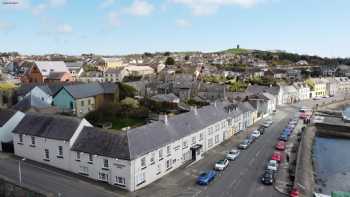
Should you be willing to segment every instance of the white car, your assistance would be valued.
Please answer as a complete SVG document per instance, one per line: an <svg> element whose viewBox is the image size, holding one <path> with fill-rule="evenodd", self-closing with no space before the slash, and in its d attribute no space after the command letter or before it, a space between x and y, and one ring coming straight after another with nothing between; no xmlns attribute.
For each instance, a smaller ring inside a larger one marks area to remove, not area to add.
<svg viewBox="0 0 350 197"><path fill-rule="evenodd" d="M278 167L278 165L277 161L273 160L270 160L268 163L267 168L268 170L277 171Z"/></svg>
<svg viewBox="0 0 350 197"><path fill-rule="evenodd" d="M214 169L219 171L223 171L229 164L229 163L228 159L224 159L217 161L215 164Z"/></svg>
<svg viewBox="0 0 350 197"><path fill-rule="evenodd" d="M256 130L252 132L251 136L253 136L255 138L261 137L259 136L261 135L260 132L257 130Z"/></svg>
<svg viewBox="0 0 350 197"><path fill-rule="evenodd" d="M230 152L226 154L226 158L229 160L234 160L239 156L240 152L240 151L236 149L231 149L233 150L229 151Z"/></svg>

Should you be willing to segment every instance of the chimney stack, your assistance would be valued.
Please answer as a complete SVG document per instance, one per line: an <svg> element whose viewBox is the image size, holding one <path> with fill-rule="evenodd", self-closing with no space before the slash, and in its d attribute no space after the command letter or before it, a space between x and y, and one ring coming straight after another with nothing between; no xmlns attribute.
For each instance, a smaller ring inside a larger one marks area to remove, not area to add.
<svg viewBox="0 0 350 197"><path fill-rule="evenodd" d="M193 111L194 109L194 114L197 115L198 115L197 106L194 106Z"/></svg>
<svg viewBox="0 0 350 197"><path fill-rule="evenodd" d="M164 116L164 124L167 125L168 125L168 117L166 113Z"/></svg>

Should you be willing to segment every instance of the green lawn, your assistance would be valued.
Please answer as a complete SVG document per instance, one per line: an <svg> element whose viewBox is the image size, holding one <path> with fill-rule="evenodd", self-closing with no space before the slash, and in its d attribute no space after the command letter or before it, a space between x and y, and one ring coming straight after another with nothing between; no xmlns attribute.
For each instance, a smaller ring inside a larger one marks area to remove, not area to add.
<svg viewBox="0 0 350 197"><path fill-rule="evenodd" d="M140 126L146 123L145 119L141 118L129 118L123 117L121 118L117 118L112 121L112 129L120 130L121 129L128 126L133 127Z"/></svg>
<svg viewBox="0 0 350 197"><path fill-rule="evenodd" d="M247 49L239 48L234 48L226 50L226 52L237 54L247 53L249 51Z"/></svg>

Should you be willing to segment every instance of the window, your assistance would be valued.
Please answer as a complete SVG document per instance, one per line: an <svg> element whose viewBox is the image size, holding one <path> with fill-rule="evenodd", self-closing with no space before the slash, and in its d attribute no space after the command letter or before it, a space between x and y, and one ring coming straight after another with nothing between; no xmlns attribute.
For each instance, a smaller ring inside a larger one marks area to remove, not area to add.
<svg viewBox="0 0 350 197"><path fill-rule="evenodd" d="M62 146L58 146L58 157L63 158L63 147Z"/></svg>
<svg viewBox="0 0 350 197"><path fill-rule="evenodd" d="M187 148L188 146L187 145L187 141L183 141L183 149Z"/></svg>
<svg viewBox="0 0 350 197"><path fill-rule="evenodd" d="M84 101L82 99L81 104L82 108L84 105Z"/></svg>
<svg viewBox="0 0 350 197"><path fill-rule="evenodd" d="M203 139L203 133L200 133L200 136L199 141L202 141Z"/></svg>
<svg viewBox="0 0 350 197"><path fill-rule="evenodd" d="M145 173L144 172L139 174L136 176L136 185L140 185L146 182L145 179Z"/></svg>
<svg viewBox="0 0 350 197"><path fill-rule="evenodd" d="M142 169L146 168L146 158L145 157L141 159L141 167Z"/></svg>
<svg viewBox="0 0 350 197"><path fill-rule="evenodd" d="M116 184L124 186L125 184L125 178L124 177L120 177L116 176L116 181L115 179L116 183Z"/></svg>
<svg viewBox="0 0 350 197"><path fill-rule="evenodd" d="M20 134L19 137L19 143L23 143L23 134Z"/></svg>
<svg viewBox="0 0 350 197"><path fill-rule="evenodd" d="M196 142L196 137L194 137L196 136L192 137L192 144L195 144Z"/></svg>
<svg viewBox="0 0 350 197"><path fill-rule="evenodd" d="M211 139L208 139L208 147L211 147L213 144L213 138L209 138Z"/></svg>
<svg viewBox="0 0 350 197"><path fill-rule="evenodd" d="M171 160L167 160L166 164L166 168L169 170L172 166Z"/></svg>
<svg viewBox="0 0 350 197"><path fill-rule="evenodd" d="M218 143L219 141L219 135L216 135L215 138L215 143Z"/></svg>
<svg viewBox="0 0 350 197"><path fill-rule="evenodd" d="M161 173L161 164L158 164L157 167L157 175Z"/></svg>
<svg viewBox="0 0 350 197"><path fill-rule="evenodd" d="M109 166L108 159L104 159L104 168L109 168Z"/></svg>
<svg viewBox="0 0 350 197"><path fill-rule="evenodd" d="M91 154L89 154L89 163L93 163L93 155Z"/></svg>
<svg viewBox="0 0 350 197"><path fill-rule="evenodd" d="M76 160L79 161L80 161L80 152L76 152Z"/></svg>
<svg viewBox="0 0 350 197"><path fill-rule="evenodd" d="M31 145L34 146L35 146L35 137L33 135L31 138Z"/></svg>
<svg viewBox="0 0 350 197"><path fill-rule="evenodd" d="M159 152L159 160L162 160L163 158L163 149L160 149Z"/></svg>
<svg viewBox="0 0 350 197"><path fill-rule="evenodd" d="M150 163L153 164L155 163L154 159L155 157L155 153L153 151L151 154Z"/></svg>
<svg viewBox="0 0 350 197"><path fill-rule="evenodd" d="M91 105L91 100L89 98L88 103L88 105Z"/></svg>
<svg viewBox="0 0 350 197"><path fill-rule="evenodd" d="M84 175L88 175L89 174L88 169L88 167L83 166L79 166L79 173Z"/></svg>
<svg viewBox="0 0 350 197"><path fill-rule="evenodd" d="M47 149L44 150L45 154L45 159L43 160L49 160L50 159L49 156L49 150Z"/></svg>
<svg viewBox="0 0 350 197"><path fill-rule="evenodd" d="M170 156L171 154L171 146L169 146L171 145L167 146L167 155Z"/></svg>

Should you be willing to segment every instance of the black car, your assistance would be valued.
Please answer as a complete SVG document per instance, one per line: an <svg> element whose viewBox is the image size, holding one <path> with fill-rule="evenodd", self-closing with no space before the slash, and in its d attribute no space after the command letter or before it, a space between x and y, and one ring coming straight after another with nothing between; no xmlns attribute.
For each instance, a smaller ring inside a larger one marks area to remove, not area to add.
<svg viewBox="0 0 350 197"><path fill-rule="evenodd" d="M265 130L266 127L260 126L262 127L260 127L257 129L260 133L262 136L264 134Z"/></svg>
<svg viewBox="0 0 350 197"><path fill-rule="evenodd" d="M274 180L274 172L271 170L265 170L265 171L261 178L261 182L266 185L272 185Z"/></svg>

